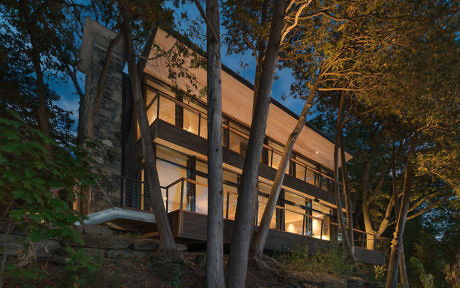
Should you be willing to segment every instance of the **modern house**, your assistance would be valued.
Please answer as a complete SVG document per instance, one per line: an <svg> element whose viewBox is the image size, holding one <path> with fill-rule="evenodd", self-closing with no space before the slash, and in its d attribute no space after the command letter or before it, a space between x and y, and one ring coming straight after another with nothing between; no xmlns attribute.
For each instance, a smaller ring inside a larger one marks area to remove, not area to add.
<svg viewBox="0 0 460 288"><path fill-rule="evenodd" d="M181 72L181 68L170 68L170 57L176 57L175 47L197 52L198 59L204 55L190 45L178 35L158 28L155 35L155 42L143 75L143 93L155 151L156 163L165 206L169 214L171 226L175 237L182 241L206 241L207 189L208 178L207 173L207 132L206 97L201 95L206 83L206 70L202 68L189 68L187 73L193 74L195 86ZM114 50L107 83L95 122L95 139L97 146L92 152L93 156L100 164L107 179L92 195L89 219L93 223L109 223L114 227L142 232L153 228L154 220L144 182L143 158L137 121L130 90L129 78L123 72L123 49L120 43ZM332 190L333 184L333 141L308 124L298 137L272 221L266 249L294 249L307 241L311 250L341 240L337 222L337 208ZM225 230L224 241L229 244L233 220L235 216L239 183L248 142L253 103L253 85L223 65L222 75L223 103L223 130L224 206ZM297 116L273 98L270 107L258 182L258 201L255 226L259 223L280 161L283 145L296 123ZM80 56L80 69L86 76L86 92L95 93L96 85L108 45L116 34L88 18L86 25ZM357 229L355 246L358 259L366 263L383 264L383 257L381 253L360 248L365 241L366 235ZM189 67L192 55L184 60L183 65ZM346 153L347 162L353 155Z"/></svg>

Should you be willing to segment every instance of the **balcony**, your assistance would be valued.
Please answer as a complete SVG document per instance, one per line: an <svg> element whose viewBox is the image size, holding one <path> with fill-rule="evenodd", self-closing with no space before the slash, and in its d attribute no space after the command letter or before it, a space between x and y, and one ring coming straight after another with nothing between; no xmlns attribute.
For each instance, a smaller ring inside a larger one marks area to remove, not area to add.
<svg viewBox="0 0 460 288"><path fill-rule="evenodd" d="M310 201L291 191L286 191L285 199L276 206L276 211L271 222L269 236L266 249L275 249L279 250L294 249L308 241L309 249L314 251L325 247L331 242L340 242L341 240L338 224L334 215L320 210L321 206L316 206ZM180 178L166 186L161 187L165 207L169 216L175 238L206 241L207 189L207 183L198 182L192 179ZM142 181L126 178L122 178L122 208L136 209L150 211L149 198L146 185ZM224 190L223 215L224 219L224 242L230 244L231 234L236 209L237 193L228 188L236 183L225 183ZM384 259L382 253L365 249L367 234L359 229L354 229L356 257L362 262L376 264L383 264ZM258 191L258 202L255 223L256 229L260 222L268 195L262 191Z"/></svg>
<svg viewBox="0 0 460 288"><path fill-rule="evenodd" d="M158 120L167 123L176 128L186 131L203 139L207 139L207 123L206 108L205 104L198 101L176 99L164 93L147 86L146 98L146 110L150 125L152 125ZM287 174L294 178L310 184L327 192L332 193L334 180L331 171L310 160L305 156L294 151L289 163ZM246 152L249 138L249 128L242 124L228 115L223 115L222 127L223 143L223 147L228 149L244 157ZM283 150L282 144L268 137L266 137L260 162L265 165L276 170L280 163ZM139 129L137 134L139 139Z"/></svg>

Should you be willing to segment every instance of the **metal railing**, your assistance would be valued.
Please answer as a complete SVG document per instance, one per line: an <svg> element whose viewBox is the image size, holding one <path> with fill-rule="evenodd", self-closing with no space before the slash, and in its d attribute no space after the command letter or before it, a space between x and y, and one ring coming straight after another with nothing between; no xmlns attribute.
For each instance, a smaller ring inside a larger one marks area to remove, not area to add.
<svg viewBox="0 0 460 288"><path fill-rule="evenodd" d="M338 223L332 221L333 215L314 210L310 207L301 212L288 207L290 206L295 207L289 204L285 206L277 205L270 227L272 229L325 240L334 241L341 241L341 235ZM177 210L184 210L207 214L207 184L199 182L195 180L186 178L180 178L165 186L161 186L161 189L165 208L168 213ZM122 177L122 207L128 207L133 209L137 209L150 211L150 199L147 185L143 181ZM225 219L234 220L238 193L229 190L224 183L224 199L223 216ZM365 247L368 239L374 239L374 235L369 234L364 231L354 228L355 241L354 246ZM265 207L266 201L261 195L266 195L259 191L255 224L259 226L261 216ZM388 242L386 238L380 237L374 240L378 242ZM287 222L287 218L298 218L297 222ZM320 214L320 217L313 216L312 213ZM205 205L197 204L204 201Z"/></svg>
<svg viewBox="0 0 460 288"><path fill-rule="evenodd" d="M187 104L159 91L148 88L156 94L150 99L146 99L146 109L150 124L159 119L203 138L207 139L207 117L206 112ZM305 156L299 156L304 159L290 158L290 165L294 167L296 172L293 176L297 178L329 192L332 192L334 180L332 176L319 170L316 164L309 163ZM249 129L227 115L223 115L222 130L223 128L223 146L243 155L245 154L249 137ZM281 150L283 145L268 137L268 144L264 144L264 150L261 162L270 167L277 169L283 152ZM281 146L280 150L269 145Z"/></svg>

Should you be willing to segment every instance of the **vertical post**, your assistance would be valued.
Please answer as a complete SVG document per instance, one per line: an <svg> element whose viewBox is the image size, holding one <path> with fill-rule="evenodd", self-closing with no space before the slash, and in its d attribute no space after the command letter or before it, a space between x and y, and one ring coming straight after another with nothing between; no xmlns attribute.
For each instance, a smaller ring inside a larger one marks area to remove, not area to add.
<svg viewBox="0 0 460 288"><path fill-rule="evenodd" d="M180 208L182 211L183 207L184 193L184 180L182 177L181 182L181 197Z"/></svg>
<svg viewBox="0 0 460 288"><path fill-rule="evenodd" d="M305 236L306 219L306 215L304 213L303 218L302 233L303 236Z"/></svg>
<svg viewBox="0 0 460 288"><path fill-rule="evenodd" d="M229 212L229 208L230 192L227 192L227 196L226 211L226 219L228 219Z"/></svg>
<svg viewBox="0 0 460 288"><path fill-rule="evenodd" d="M165 204L166 208L166 212L169 213L169 188L167 185L166 190L166 206Z"/></svg>
<svg viewBox="0 0 460 288"><path fill-rule="evenodd" d="M157 119L160 119L160 113L159 115L160 111L160 94L158 91L157 98Z"/></svg>
<svg viewBox="0 0 460 288"><path fill-rule="evenodd" d="M321 220L321 226L320 235L320 239L322 239L323 233L323 220Z"/></svg>
<svg viewBox="0 0 460 288"><path fill-rule="evenodd" d="M273 155L274 151L272 147L271 150L271 156L270 165L268 166L273 167Z"/></svg>
<svg viewBox="0 0 460 288"><path fill-rule="evenodd" d="M125 205L125 178L123 177L121 177L121 199L120 203L121 207L124 207Z"/></svg>
<svg viewBox="0 0 460 288"><path fill-rule="evenodd" d="M198 136L200 136L201 128L201 113L198 113L199 118L198 119Z"/></svg>
<svg viewBox="0 0 460 288"><path fill-rule="evenodd" d="M258 221L258 214L259 210L258 212L259 206L258 196L259 192L257 188L256 204L255 202L256 206L255 204L256 208L255 219L255 225L257 225Z"/></svg>

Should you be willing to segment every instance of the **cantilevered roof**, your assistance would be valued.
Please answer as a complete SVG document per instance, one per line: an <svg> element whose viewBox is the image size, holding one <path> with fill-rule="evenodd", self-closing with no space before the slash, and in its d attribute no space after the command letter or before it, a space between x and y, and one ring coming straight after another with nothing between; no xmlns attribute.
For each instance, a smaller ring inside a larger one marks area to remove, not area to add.
<svg viewBox="0 0 460 288"><path fill-rule="evenodd" d="M251 125L253 101L253 85L248 81L227 67L222 65L222 108L224 113L229 115L243 123L249 126ZM319 163L329 169L333 170L334 151L334 142L321 132L310 125L304 127L298 138L294 147L296 151ZM298 116L280 103L272 98L267 123L266 135L284 144L295 126L298 118ZM164 82L172 85L173 83L169 77L169 72L167 68L168 62L165 57L158 57L155 46L150 53L149 60L144 71L154 77ZM207 82L206 75L206 69L200 68L190 68L189 72L195 75L198 89L191 87L188 80L184 78L175 79L175 84L185 90L187 86L192 89L192 94L200 95L200 90L205 87ZM169 50L181 36L158 28L155 38L155 44L159 46L163 50ZM352 158L352 154L346 153L346 160L348 161ZM199 57L204 57L204 52L192 48L202 56ZM186 44L190 47L192 46L187 43L181 38L182 43ZM191 60L187 60L185 65L189 64ZM201 100L206 102L205 96Z"/></svg>

